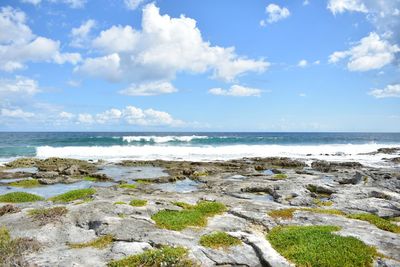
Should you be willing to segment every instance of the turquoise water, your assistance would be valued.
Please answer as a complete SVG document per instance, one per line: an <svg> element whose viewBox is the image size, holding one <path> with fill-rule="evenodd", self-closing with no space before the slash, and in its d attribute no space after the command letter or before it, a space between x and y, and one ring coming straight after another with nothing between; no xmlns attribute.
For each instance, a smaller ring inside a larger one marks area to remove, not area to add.
<svg viewBox="0 0 400 267"><path fill-rule="evenodd" d="M217 159L236 158L244 156L279 156L332 154L338 153L351 154L371 152L381 147L400 146L400 133L230 133L143 133L121 132L90 132L14 133L0 132L0 163L18 157L38 157L42 158L54 156L93 159L99 158L108 159L122 159L126 158L137 159Z"/></svg>

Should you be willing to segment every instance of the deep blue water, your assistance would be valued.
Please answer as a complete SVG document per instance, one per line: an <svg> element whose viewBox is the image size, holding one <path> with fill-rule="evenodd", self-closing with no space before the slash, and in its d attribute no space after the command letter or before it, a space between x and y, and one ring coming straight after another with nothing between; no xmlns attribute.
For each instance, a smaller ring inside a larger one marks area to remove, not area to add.
<svg viewBox="0 0 400 267"><path fill-rule="evenodd" d="M193 146L197 147L210 146L247 145L313 145L346 144L400 144L400 133L231 133L195 133L197 132L183 133L165 132L154 133L112 132L37 132L33 133L25 132L0 132L0 158L7 158L23 156L36 156L37 147L95 147L128 146L134 147L143 146Z"/></svg>

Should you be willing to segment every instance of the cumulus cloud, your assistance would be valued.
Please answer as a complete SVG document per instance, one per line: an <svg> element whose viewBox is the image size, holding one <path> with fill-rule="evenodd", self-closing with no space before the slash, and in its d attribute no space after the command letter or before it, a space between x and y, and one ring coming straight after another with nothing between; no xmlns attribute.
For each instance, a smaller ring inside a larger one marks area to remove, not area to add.
<svg viewBox="0 0 400 267"><path fill-rule="evenodd" d="M183 126L184 122L180 120L174 119L170 114L166 112L153 109L143 109L133 106L128 106L123 109L119 109L113 108L97 114L82 113L77 115L77 118L76 122L80 124L107 124L126 123L131 125L146 126L169 126L174 127ZM76 116L70 113L66 113L70 120ZM60 115L61 118L61 112Z"/></svg>
<svg viewBox="0 0 400 267"><path fill-rule="evenodd" d="M36 94L40 91L39 86L37 81L21 76L16 76L15 79L0 79L0 96L4 98L5 97L13 95L21 96L32 95Z"/></svg>
<svg viewBox="0 0 400 267"><path fill-rule="evenodd" d="M365 14L366 19L371 23L375 30L380 36L385 38L394 43L400 44L400 31L398 30L400 27L400 1L396 0L329 0L327 8L334 14L342 13L347 12L360 12Z"/></svg>
<svg viewBox="0 0 400 267"><path fill-rule="evenodd" d="M266 26L266 23L270 23L271 24L277 22L286 18L290 16L290 11L285 7L280 7L279 5L275 4L271 3L273 4L269 4L266 8L266 12L268 16L267 19L259 21L261 26Z"/></svg>
<svg viewBox="0 0 400 267"><path fill-rule="evenodd" d="M396 97L400 97L400 84L390 84L392 85L388 85L383 89L375 89L371 90L368 94L373 96L377 98L383 98Z"/></svg>
<svg viewBox="0 0 400 267"><path fill-rule="evenodd" d="M229 89L215 88L210 89L208 93L215 95L227 96L244 97L254 96L258 97L261 96L262 91L263 90L254 88L246 87L238 85L232 85Z"/></svg>
<svg viewBox="0 0 400 267"><path fill-rule="evenodd" d="M99 36L92 41L93 47L103 54L99 57L86 59L84 63L75 69L77 71L86 74L103 77L105 73L112 73L104 77L113 81L125 79L138 84L145 82L164 81L172 81L178 72L197 73L204 73L212 71L213 77L227 81L232 81L238 76L248 72L264 72L270 64L263 59L255 60L237 56L234 47L226 47L213 46L208 42L203 40L200 30L196 27L196 21L182 15L178 18L172 18L167 15L161 15L158 7L153 4L149 4L143 8L142 29L138 31L130 26L114 26L101 32Z"/></svg>
<svg viewBox="0 0 400 267"><path fill-rule="evenodd" d="M362 0L329 0L328 4L328 8L333 14L342 13L346 11L357 12L361 12L365 13L369 11L368 10Z"/></svg>
<svg viewBox="0 0 400 267"><path fill-rule="evenodd" d="M71 37L72 39L70 44L71 46L81 48L88 44L89 40L89 36L91 31L96 24L95 20L89 19L81 24L80 26L71 30Z"/></svg>
<svg viewBox="0 0 400 267"><path fill-rule="evenodd" d="M62 119L69 120L73 119L75 116L74 114L67 112L64 111L59 113L59 117Z"/></svg>
<svg viewBox="0 0 400 267"><path fill-rule="evenodd" d="M133 96L149 96L156 95L173 93L178 91L171 83L163 81L154 81L156 82L151 82L139 84L140 85L132 84L127 88L118 92L121 94Z"/></svg>
<svg viewBox="0 0 400 267"><path fill-rule="evenodd" d="M377 33L373 32L368 35L369 36L363 38L354 46L348 50L344 51L337 51L330 55L329 62L334 63L338 62L343 59L348 58L347 68L351 71L366 71L375 69L379 69L383 67L388 64L392 63L395 59L396 55L400 50L399 46L390 44L388 40L382 39Z"/></svg>
<svg viewBox="0 0 400 267"><path fill-rule="evenodd" d="M23 119L27 119L35 116L35 114L30 112L26 112L19 108L13 109L2 108L0 114L3 117L16 118Z"/></svg>
<svg viewBox="0 0 400 267"><path fill-rule="evenodd" d="M60 53L60 42L43 37L34 35L30 29L26 24L26 18L25 13L11 7L2 7L0 10L0 70L10 72L24 68L26 62L53 62L59 64L63 64L67 62L74 64L78 63L81 59L80 54L74 53Z"/></svg>

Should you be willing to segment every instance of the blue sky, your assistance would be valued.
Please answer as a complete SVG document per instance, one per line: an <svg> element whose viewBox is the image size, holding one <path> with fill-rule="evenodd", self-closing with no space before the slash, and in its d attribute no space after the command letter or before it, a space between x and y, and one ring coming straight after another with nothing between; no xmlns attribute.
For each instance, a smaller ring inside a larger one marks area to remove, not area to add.
<svg viewBox="0 0 400 267"><path fill-rule="evenodd" d="M246 0L192 1L162 0L153 2L141 0L2 0L0 9L0 130L9 131L337 131L400 131L400 0L338 0L250 1Z"/></svg>

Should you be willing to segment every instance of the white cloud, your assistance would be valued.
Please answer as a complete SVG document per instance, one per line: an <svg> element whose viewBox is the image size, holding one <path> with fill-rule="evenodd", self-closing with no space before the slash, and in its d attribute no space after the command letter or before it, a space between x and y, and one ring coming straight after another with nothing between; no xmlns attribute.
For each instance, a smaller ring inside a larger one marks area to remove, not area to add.
<svg viewBox="0 0 400 267"><path fill-rule="evenodd" d="M95 122L93 116L90 114L84 113L82 114L78 114L78 122L81 123L87 124L91 124Z"/></svg>
<svg viewBox="0 0 400 267"><path fill-rule="evenodd" d="M14 118L27 119L35 116L36 115L30 112L26 112L21 109L17 108L18 109L10 109L2 108L0 114L1 116L6 117Z"/></svg>
<svg viewBox="0 0 400 267"><path fill-rule="evenodd" d="M82 72L90 76L98 77L99 76L107 79L112 81L116 81L121 79L122 74L120 68L120 56L116 53L115 53L101 57L93 58L89 58L84 61L84 64L74 69L75 72Z"/></svg>
<svg viewBox="0 0 400 267"><path fill-rule="evenodd" d="M377 98L399 97L400 97L400 84L391 84L393 85L388 85L383 89L375 89L371 90L368 94L373 96Z"/></svg>
<svg viewBox="0 0 400 267"><path fill-rule="evenodd" d="M63 64L67 62L74 64L81 60L80 54L74 53L60 53L60 42L43 37L34 35L26 24L25 25L26 19L25 13L11 7L2 7L0 13L0 70L10 72L24 68L26 62L53 62L59 64Z"/></svg>
<svg viewBox="0 0 400 267"><path fill-rule="evenodd" d="M38 94L36 93L40 92L39 87L37 81L24 77L20 76L16 76L15 79L0 79L0 96L4 98L5 97L12 95L18 95L19 97L24 96Z"/></svg>
<svg viewBox="0 0 400 267"><path fill-rule="evenodd" d="M284 19L290 16L290 11L285 7L280 7L279 5L275 4L271 3L273 4L269 4L266 8L266 12L268 16L269 17L265 20L261 20L260 23L261 26L266 26L266 23L274 23Z"/></svg>
<svg viewBox="0 0 400 267"><path fill-rule="evenodd" d="M75 116L74 114L67 112L64 111L59 113L59 117L62 119L69 120L73 119Z"/></svg>
<svg viewBox="0 0 400 267"><path fill-rule="evenodd" d="M305 97L308 96L304 93L299 93L299 96L301 97Z"/></svg>
<svg viewBox="0 0 400 267"><path fill-rule="evenodd" d="M111 67L107 70L113 74L105 76L111 80L124 79L137 83L153 81L172 81L178 72L199 73L213 72L213 77L231 82L238 76L248 72L264 72L270 64L264 60L254 60L238 56L233 47L226 48L212 45L208 42L204 41L199 30L196 25L196 21L182 15L178 18L172 18L167 15L160 15L159 9L152 3L143 8L142 25L142 31L136 30L129 26L114 26L101 32L99 36L93 40L93 47L104 53L100 58L88 58L76 71L102 77L105 72L97 73L100 64L100 69L104 70L109 64L108 60L112 57Z"/></svg>
<svg viewBox="0 0 400 267"><path fill-rule="evenodd" d="M71 34L72 40L70 44L71 46L81 48L88 44L89 40L89 36L91 31L94 26L95 28L96 23L94 20L90 19L81 24L80 26L71 30Z"/></svg>
<svg viewBox="0 0 400 267"><path fill-rule="evenodd" d="M355 12L360 12L367 13L368 11L367 7L365 5L362 0L329 0L328 5L328 9L334 14L338 13L342 13L346 11Z"/></svg>
<svg viewBox="0 0 400 267"><path fill-rule="evenodd" d="M395 59L396 53L400 52L400 48L396 45L392 45L386 40L381 38L377 33L373 32L366 37L362 38L357 44L348 50L344 51L337 51L330 55L329 62L331 63L335 63L345 58L350 58L347 64L347 68L351 71L366 71L375 69L379 69L383 67L388 64L392 63Z"/></svg>
<svg viewBox="0 0 400 267"><path fill-rule="evenodd" d="M122 113L120 110L116 109L111 109L96 115L96 121L101 124L108 123L108 122L117 120L121 118L122 114Z"/></svg>
<svg viewBox="0 0 400 267"><path fill-rule="evenodd" d="M304 59L299 61L297 66L300 67L302 67L303 68L308 66L308 61Z"/></svg>
<svg viewBox="0 0 400 267"><path fill-rule="evenodd" d="M254 96L258 97L261 96L262 91L263 90L254 88L246 87L238 85L232 85L229 89L215 88L210 89L208 93L215 95L229 96L242 97Z"/></svg>
<svg viewBox="0 0 400 267"><path fill-rule="evenodd" d="M58 114L58 118L65 122L67 121L72 122L79 124L88 124L92 125L97 124L108 124L106 125L125 124L143 126L162 126L177 127L187 125L183 121L175 119L168 113L164 111L161 111L150 108L151 109L143 109L133 106L127 106L122 109L113 108L100 113L93 114L87 113L82 113L75 115L75 114L63 111Z"/></svg>
<svg viewBox="0 0 400 267"><path fill-rule="evenodd" d="M146 1L144 0L124 0L125 5L128 9L133 10L137 9L139 6L140 5Z"/></svg>
<svg viewBox="0 0 400 267"><path fill-rule="evenodd" d="M149 96L156 95L173 93L178 91L171 83L163 81L154 81L156 82L151 82L139 84L140 85L132 84L127 88L123 90L122 90L118 92L125 95L136 96Z"/></svg>
<svg viewBox="0 0 400 267"><path fill-rule="evenodd" d="M303 2L303 6L306 6L310 4L310 1L308 0L304 0Z"/></svg>
<svg viewBox="0 0 400 267"><path fill-rule="evenodd" d="M365 14L366 20L370 22L380 36L386 39L390 40L395 43L400 44L400 31L398 30L400 27L400 21L399 17L400 11L400 1L398 0L329 0L328 7L331 11L334 14L346 12L360 12Z"/></svg>

